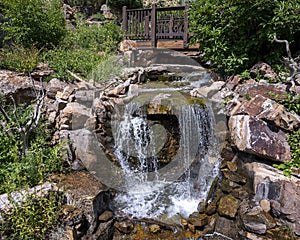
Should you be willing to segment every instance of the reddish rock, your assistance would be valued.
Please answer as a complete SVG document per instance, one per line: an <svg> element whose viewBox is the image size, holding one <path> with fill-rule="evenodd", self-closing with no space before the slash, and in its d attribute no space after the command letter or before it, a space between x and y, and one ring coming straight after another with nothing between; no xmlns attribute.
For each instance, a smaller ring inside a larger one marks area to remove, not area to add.
<svg viewBox="0 0 300 240"><path fill-rule="evenodd" d="M273 100L282 100L287 99L288 94L286 90L286 85L282 84L274 84L258 83L250 82L245 84L241 85L236 88L236 92L239 93L240 96L250 98L248 97L253 98L257 95L261 95L267 98L269 98Z"/></svg>
<svg viewBox="0 0 300 240"><path fill-rule="evenodd" d="M289 161L291 157L290 147L288 143L286 134L282 131L274 127L270 128L268 124L263 121L257 119L253 117L245 115L238 115L232 116L229 120L229 127L231 135L233 142L237 148L241 151L245 152L269 159L274 161L283 162Z"/></svg>
<svg viewBox="0 0 300 240"><path fill-rule="evenodd" d="M250 73L253 78L254 76L254 78L259 76L264 78L266 79L270 79L275 80L277 78L277 74L276 73L271 67L271 66L266 63L262 62L259 62L253 66L250 70Z"/></svg>
<svg viewBox="0 0 300 240"><path fill-rule="evenodd" d="M293 177L288 178L283 175L281 171L263 163L252 162L245 165L245 170L248 171L248 174L253 176L254 199L256 202L269 201L271 204L271 208L270 212L274 218L278 220L284 224L288 226L299 236L300 234L300 200L299 202L300 194L300 183L299 178Z"/></svg>
<svg viewBox="0 0 300 240"><path fill-rule="evenodd" d="M280 128L291 131L295 129L300 126L300 118L298 115L288 111L284 106L272 100L261 95L257 95L249 101L244 101L241 105L237 105L237 107L232 110L231 114L235 115L240 114L245 114L270 122Z"/></svg>
<svg viewBox="0 0 300 240"><path fill-rule="evenodd" d="M241 80L240 76L236 75L234 76L232 76L227 79L225 87L229 90L234 90L234 88L238 85Z"/></svg>

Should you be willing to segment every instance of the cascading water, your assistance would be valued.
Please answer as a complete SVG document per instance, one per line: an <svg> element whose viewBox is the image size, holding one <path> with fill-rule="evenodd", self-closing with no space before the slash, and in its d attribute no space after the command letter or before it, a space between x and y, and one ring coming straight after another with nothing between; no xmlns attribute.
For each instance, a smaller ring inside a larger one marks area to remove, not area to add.
<svg viewBox="0 0 300 240"><path fill-rule="evenodd" d="M185 218L191 213L197 210L198 203L205 199L211 183L218 172L218 161L213 161L216 157L211 157L215 142L214 133L214 121L212 111L208 104L204 107L196 104L186 104L178 107L178 114L176 114L179 124L180 139L179 146L173 165L173 160L166 166L162 164L157 156L159 151L157 141L161 141L161 138L157 139L153 130L153 123L148 120L147 111L135 101L126 105L120 120L114 123L115 131L114 137L115 141L115 153L126 177L126 183L124 187L124 192L118 193L115 198L113 207L123 214L134 217L141 218L155 218L162 219L171 217L178 214ZM176 179L170 177L174 172L177 173Z"/></svg>

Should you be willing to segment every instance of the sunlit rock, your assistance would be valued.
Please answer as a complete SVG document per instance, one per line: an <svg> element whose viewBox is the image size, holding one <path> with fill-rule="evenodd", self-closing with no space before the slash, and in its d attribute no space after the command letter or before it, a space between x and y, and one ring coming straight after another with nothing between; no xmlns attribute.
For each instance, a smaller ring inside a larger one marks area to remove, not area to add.
<svg viewBox="0 0 300 240"><path fill-rule="evenodd" d="M231 135L233 142L237 148L241 151L245 152L269 159L274 161L285 162L290 160L290 147L288 143L286 134L282 131L278 129L270 127L265 121L258 120L253 117L245 115L238 115L230 117L229 122L229 127Z"/></svg>

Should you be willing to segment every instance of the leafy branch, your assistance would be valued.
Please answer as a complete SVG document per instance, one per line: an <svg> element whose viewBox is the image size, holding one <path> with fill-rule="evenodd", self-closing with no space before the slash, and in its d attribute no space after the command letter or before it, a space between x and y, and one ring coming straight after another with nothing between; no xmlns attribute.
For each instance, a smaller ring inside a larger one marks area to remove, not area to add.
<svg viewBox="0 0 300 240"><path fill-rule="evenodd" d="M38 91L35 87L34 83L31 77L34 92L36 97L34 106L33 111L30 116L26 123L22 123L17 113L17 105L13 97L9 96L13 106L12 117L10 117L4 107L2 102L0 100L0 111L4 118L4 122L1 123L4 128L6 133L13 137L15 131L17 133L21 135L22 149L22 156L27 155L28 143L29 138L30 134L38 125L41 117L42 111L44 104L45 92L42 86L42 82L40 82L41 86L41 90Z"/></svg>

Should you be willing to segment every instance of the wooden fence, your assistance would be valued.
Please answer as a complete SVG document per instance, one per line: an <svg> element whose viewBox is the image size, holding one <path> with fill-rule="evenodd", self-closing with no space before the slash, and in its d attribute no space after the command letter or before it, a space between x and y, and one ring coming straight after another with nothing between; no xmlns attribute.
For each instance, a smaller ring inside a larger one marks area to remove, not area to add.
<svg viewBox="0 0 300 240"><path fill-rule="evenodd" d="M123 19L122 28L125 38L133 40L147 41L151 41L151 47L157 47L157 41L161 39L176 40L183 40L184 47L187 47L188 41L188 5L184 6L170 7L159 8L153 3L152 8L140 9L127 9L126 5L123 8Z"/></svg>

